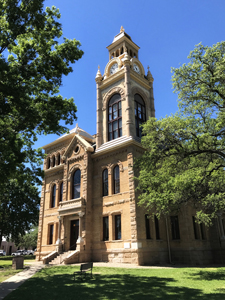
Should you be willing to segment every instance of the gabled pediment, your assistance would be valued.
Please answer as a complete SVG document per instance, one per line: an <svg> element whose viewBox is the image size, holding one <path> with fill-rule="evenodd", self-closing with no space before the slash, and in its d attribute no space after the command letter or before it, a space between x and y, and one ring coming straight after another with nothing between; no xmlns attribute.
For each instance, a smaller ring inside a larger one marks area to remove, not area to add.
<svg viewBox="0 0 225 300"><path fill-rule="evenodd" d="M78 148L80 147L86 152L94 152L94 147L93 149L92 145L79 135L75 135L72 139L65 152L63 156L63 160L64 159L71 157L73 153L75 154L79 151L80 154L81 150ZM79 150L76 150L77 149Z"/></svg>

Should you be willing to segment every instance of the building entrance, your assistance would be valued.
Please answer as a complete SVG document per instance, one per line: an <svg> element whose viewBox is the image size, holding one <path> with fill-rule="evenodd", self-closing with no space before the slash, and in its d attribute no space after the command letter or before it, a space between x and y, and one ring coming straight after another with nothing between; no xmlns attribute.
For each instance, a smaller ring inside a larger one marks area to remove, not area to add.
<svg viewBox="0 0 225 300"><path fill-rule="evenodd" d="M79 236L79 220L72 220L71 222L70 239L70 250L76 250L76 243Z"/></svg>

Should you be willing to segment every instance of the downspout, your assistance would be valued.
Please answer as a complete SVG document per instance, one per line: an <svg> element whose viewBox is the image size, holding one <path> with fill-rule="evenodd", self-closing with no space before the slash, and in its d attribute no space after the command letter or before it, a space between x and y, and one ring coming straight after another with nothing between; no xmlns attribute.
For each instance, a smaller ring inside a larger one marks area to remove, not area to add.
<svg viewBox="0 0 225 300"><path fill-rule="evenodd" d="M167 217L165 217L166 223L166 227L167 239L168 249L169 263L172 264L171 255L171 250L170 246L169 235L168 226Z"/></svg>

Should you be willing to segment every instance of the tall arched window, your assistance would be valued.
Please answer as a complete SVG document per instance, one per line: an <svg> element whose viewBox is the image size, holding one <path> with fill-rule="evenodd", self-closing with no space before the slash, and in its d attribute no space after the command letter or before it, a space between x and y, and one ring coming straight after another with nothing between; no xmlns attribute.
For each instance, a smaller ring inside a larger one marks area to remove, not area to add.
<svg viewBox="0 0 225 300"><path fill-rule="evenodd" d="M60 164L60 159L61 161L60 152L57 157L57 162L59 166Z"/></svg>
<svg viewBox="0 0 225 300"><path fill-rule="evenodd" d="M55 165L55 156L53 156L52 159L52 167L56 166Z"/></svg>
<svg viewBox="0 0 225 300"><path fill-rule="evenodd" d="M120 178L119 167L118 165L114 168L113 172L113 176L115 177L113 177L114 181L114 194L120 193Z"/></svg>
<svg viewBox="0 0 225 300"><path fill-rule="evenodd" d="M50 167L50 158L48 156L47 161L47 167L45 168L49 169Z"/></svg>
<svg viewBox="0 0 225 300"><path fill-rule="evenodd" d="M102 180L103 192L103 196L107 196L108 194L108 169L104 169L103 173L102 174Z"/></svg>
<svg viewBox="0 0 225 300"><path fill-rule="evenodd" d="M81 172L79 169L75 171L73 175L72 196L73 199L80 198L80 188L81 176Z"/></svg>
<svg viewBox="0 0 225 300"><path fill-rule="evenodd" d="M108 106L108 139L109 141L117 138L121 136L122 136L122 115L121 102L121 98L120 94L114 94L109 101Z"/></svg>
<svg viewBox="0 0 225 300"><path fill-rule="evenodd" d="M63 200L63 181L60 186L60 194L59 201L62 202Z"/></svg>
<svg viewBox="0 0 225 300"><path fill-rule="evenodd" d="M136 131L136 135L139 137L143 136L142 135L142 128L139 126L142 124L146 121L146 116L145 105L144 101L140 95L139 94L135 94L134 96L135 104L135 117Z"/></svg>
<svg viewBox="0 0 225 300"><path fill-rule="evenodd" d="M56 199L56 185L54 184L52 188L52 192L51 203L51 207L54 208L55 207Z"/></svg>

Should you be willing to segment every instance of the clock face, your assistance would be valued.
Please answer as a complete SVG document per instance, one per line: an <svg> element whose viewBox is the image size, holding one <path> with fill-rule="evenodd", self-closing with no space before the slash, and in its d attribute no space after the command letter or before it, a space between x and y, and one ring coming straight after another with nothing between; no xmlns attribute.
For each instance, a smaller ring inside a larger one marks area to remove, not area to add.
<svg viewBox="0 0 225 300"><path fill-rule="evenodd" d="M112 65L110 69L110 74L114 74L118 69L118 64L116 63Z"/></svg>
<svg viewBox="0 0 225 300"><path fill-rule="evenodd" d="M138 66L135 64L133 66L134 71L138 73L139 74L140 74L140 70Z"/></svg>

